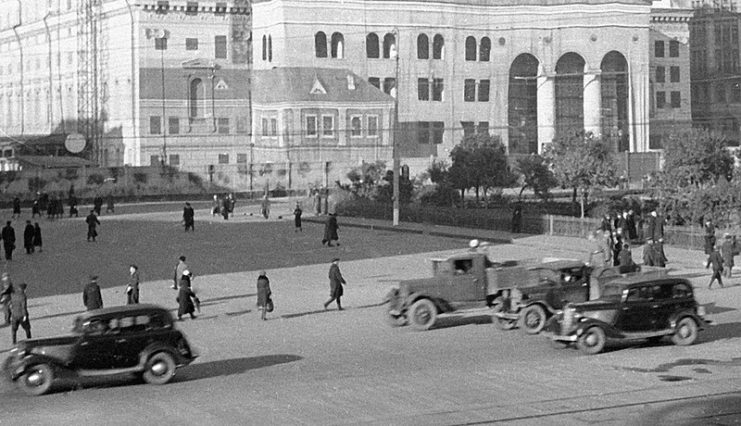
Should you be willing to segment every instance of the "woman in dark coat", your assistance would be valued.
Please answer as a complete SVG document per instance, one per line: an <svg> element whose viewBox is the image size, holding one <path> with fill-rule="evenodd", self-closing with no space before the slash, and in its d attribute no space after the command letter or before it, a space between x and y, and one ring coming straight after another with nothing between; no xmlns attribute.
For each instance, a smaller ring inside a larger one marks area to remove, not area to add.
<svg viewBox="0 0 741 426"><path fill-rule="evenodd" d="M299 203L297 202L293 213L294 213L295 232L302 231L302 210Z"/></svg>
<svg viewBox="0 0 741 426"><path fill-rule="evenodd" d="M24 232L24 247L27 254L32 254L34 251L34 243L33 245L35 231L33 226L30 220L28 220L25 227Z"/></svg>
<svg viewBox="0 0 741 426"><path fill-rule="evenodd" d="M127 299L127 304L139 304L139 292L140 276L137 265L131 264L130 267L130 275L128 280L126 289Z"/></svg>
<svg viewBox="0 0 741 426"><path fill-rule="evenodd" d="M197 318L194 314L196 305L201 303L191 288L191 280L192 276L190 272L186 270L183 273L180 283L179 293L177 299L179 306L177 315L179 320L182 320L182 316L186 314L190 315L191 319Z"/></svg>
<svg viewBox="0 0 741 426"><path fill-rule="evenodd" d="M266 275L265 271L260 271L257 281L257 303L258 309L261 313L261 319L266 321L266 316L268 301L272 293L270 288L269 281Z"/></svg>
<svg viewBox="0 0 741 426"><path fill-rule="evenodd" d="M37 221L34 225L34 232L33 243L34 247L38 247L38 251L42 253L42 236L40 227Z"/></svg>
<svg viewBox="0 0 741 426"><path fill-rule="evenodd" d="M333 259L330 267L328 276L330 281L330 299L324 303L324 309L327 309L329 305L332 301L336 301L338 310L343 310L341 303L341 297L344 293L343 286L346 282L341 273L338 266L339 258Z"/></svg>
<svg viewBox="0 0 741 426"><path fill-rule="evenodd" d="M337 245L339 246L338 237L338 225L337 221L336 214L332 213L334 214L330 214L325 225L324 238L323 236L322 245L326 244L330 247L333 247L332 241L337 241Z"/></svg>

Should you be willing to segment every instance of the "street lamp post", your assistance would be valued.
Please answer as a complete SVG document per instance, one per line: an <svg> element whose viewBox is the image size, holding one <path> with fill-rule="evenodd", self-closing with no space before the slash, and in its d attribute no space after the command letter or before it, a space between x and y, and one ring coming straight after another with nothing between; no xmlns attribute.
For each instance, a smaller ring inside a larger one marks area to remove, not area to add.
<svg viewBox="0 0 741 426"><path fill-rule="evenodd" d="M399 31L395 28L395 52L393 52L395 57L395 82L394 111L393 130L392 151L393 183L393 226L399 226L400 206L399 173L400 165L398 147L397 148L399 133L399 56Z"/></svg>

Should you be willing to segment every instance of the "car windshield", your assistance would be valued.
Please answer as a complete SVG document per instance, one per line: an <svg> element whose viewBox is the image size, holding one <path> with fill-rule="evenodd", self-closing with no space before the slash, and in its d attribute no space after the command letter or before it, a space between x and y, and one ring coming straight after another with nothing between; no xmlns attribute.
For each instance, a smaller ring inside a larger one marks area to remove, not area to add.
<svg viewBox="0 0 741 426"><path fill-rule="evenodd" d="M609 284L605 285L602 291L602 297L605 298L613 298L620 297L622 294L623 290L622 286L616 285L612 285Z"/></svg>

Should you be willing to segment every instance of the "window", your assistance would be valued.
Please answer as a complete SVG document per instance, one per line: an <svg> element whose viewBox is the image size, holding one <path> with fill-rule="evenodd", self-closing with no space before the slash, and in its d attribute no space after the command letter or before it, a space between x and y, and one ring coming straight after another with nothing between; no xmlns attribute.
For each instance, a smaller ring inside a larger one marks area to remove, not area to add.
<svg viewBox="0 0 741 426"><path fill-rule="evenodd" d="M394 97L396 96L396 82L395 78L385 78L384 81L383 85L383 89L384 93L386 93Z"/></svg>
<svg viewBox="0 0 741 426"><path fill-rule="evenodd" d="M272 62L272 36L270 35L268 35L268 61L271 62Z"/></svg>
<svg viewBox="0 0 741 426"><path fill-rule="evenodd" d="M186 7L186 15L196 15L198 11L198 2L192 2L188 1Z"/></svg>
<svg viewBox="0 0 741 426"><path fill-rule="evenodd" d="M218 164L229 164L229 155L227 154L218 154Z"/></svg>
<svg viewBox="0 0 741 426"><path fill-rule="evenodd" d="M669 40L669 57L679 57L679 42L675 40L671 40L670 42Z"/></svg>
<svg viewBox="0 0 741 426"><path fill-rule="evenodd" d="M672 289L672 298L684 298L692 296L692 287L684 283L680 283L674 285Z"/></svg>
<svg viewBox="0 0 741 426"><path fill-rule="evenodd" d="M420 34L417 39L417 58L425 60L429 58L429 40L427 34Z"/></svg>
<svg viewBox="0 0 741 426"><path fill-rule="evenodd" d="M247 116L239 116L238 118L237 116L236 128L236 132L239 134L243 134L248 132L248 125L249 121Z"/></svg>
<svg viewBox="0 0 741 426"><path fill-rule="evenodd" d="M156 13L165 14L169 8L169 1L157 1L157 6Z"/></svg>
<svg viewBox="0 0 741 426"><path fill-rule="evenodd" d="M150 155L150 166L159 166L160 164L160 159L159 155Z"/></svg>
<svg viewBox="0 0 741 426"><path fill-rule="evenodd" d="M479 61L486 62L490 61L491 41L488 37L483 37L480 42L479 55Z"/></svg>
<svg viewBox="0 0 741 426"><path fill-rule="evenodd" d="M474 61L477 59L476 50L476 40L473 36L468 36L465 41L465 61Z"/></svg>
<svg viewBox="0 0 741 426"><path fill-rule="evenodd" d="M384 37L383 44L383 58L387 59L392 57L392 51L395 56L396 54L396 40L395 35L391 33L387 33Z"/></svg>
<svg viewBox="0 0 741 426"><path fill-rule="evenodd" d="M442 78L437 78L433 79L433 87L432 100L435 101L442 101L443 99L444 86L444 82Z"/></svg>
<svg viewBox="0 0 741 426"><path fill-rule="evenodd" d="M672 108L681 108L681 93L678 91L672 91L671 94L671 104Z"/></svg>
<svg viewBox="0 0 741 426"><path fill-rule="evenodd" d="M740 103L741 101L741 83L740 85L738 81L731 84L731 96L732 102L736 103Z"/></svg>
<svg viewBox="0 0 741 426"><path fill-rule="evenodd" d="M262 118L261 121L261 134L264 138L269 136L269 122L268 118Z"/></svg>
<svg viewBox="0 0 741 426"><path fill-rule="evenodd" d="M665 108L666 104L666 93L662 91L658 91L660 92L656 92L656 108L658 109Z"/></svg>
<svg viewBox="0 0 741 426"><path fill-rule="evenodd" d="M464 79L464 102L475 102L475 89L476 81L473 79Z"/></svg>
<svg viewBox="0 0 741 426"><path fill-rule="evenodd" d="M418 100L423 101L428 101L430 98L430 86L428 78L418 78Z"/></svg>
<svg viewBox="0 0 741 426"><path fill-rule="evenodd" d="M369 33L366 37L366 50L367 58L379 58L380 54L379 44L379 40L378 36L374 33Z"/></svg>
<svg viewBox="0 0 741 426"><path fill-rule="evenodd" d="M671 66L670 69L670 81L673 82L680 82L680 67L678 66Z"/></svg>
<svg viewBox="0 0 741 426"><path fill-rule="evenodd" d="M154 39L155 43L155 50L167 50L167 38L162 37L164 38L156 38Z"/></svg>
<svg viewBox="0 0 741 426"><path fill-rule="evenodd" d="M655 74L655 78L657 83L664 83L665 81L665 67L663 66L657 66L656 69Z"/></svg>
<svg viewBox="0 0 741 426"><path fill-rule="evenodd" d="M198 50L198 39L196 38L186 38L186 50L190 51L197 50Z"/></svg>
<svg viewBox="0 0 741 426"><path fill-rule="evenodd" d="M478 101L483 102L488 102L489 100L490 84L490 80L481 80L479 84Z"/></svg>
<svg viewBox="0 0 741 426"><path fill-rule="evenodd" d="M157 116L150 116L150 126L149 133L152 134L161 134L161 117Z"/></svg>
<svg viewBox="0 0 741 426"><path fill-rule="evenodd" d="M202 101L203 97L203 84L201 79L196 78L191 81L190 86L189 100L190 102L190 117L195 118L200 117L202 113L200 102Z"/></svg>
<svg viewBox="0 0 741 426"><path fill-rule="evenodd" d="M331 35L331 57L333 58L342 59L344 56L344 36L340 33L336 32Z"/></svg>
<svg viewBox="0 0 741 426"><path fill-rule="evenodd" d="M476 130L478 134L487 135L489 134L489 122L483 121L478 123L477 130Z"/></svg>
<svg viewBox="0 0 741 426"><path fill-rule="evenodd" d="M461 124L463 130L463 134L464 138L469 136L474 135L475 127L474 122L462 121Z"/></svg>
<svg viewBox="0 0 741 426"><path fill-rule="evenodd" d="M227 40L226 36L220 36L215 36L215 59L227 59Z"/></svg>
<svg viewBox="0 0 741 426"><path fill-rule="evenodd" d="M236 162L239 164L246 164L248 161L248 157L246 153L239 153L241 154L237 154L237 158Z"/></svg>
<svg viewBox="0 0 741 426"><path fill-rule="evenodd" d="M375 115L369 115L367 118L368 125L367 128L367 133L368 137L378 137L378 125L379 117Z"/></svg>
<svg viewBox="0 0 741 426"><path fill-rule="evenodd" d="M429 144L430 138L430 122L418 122L417 131L417 138L418 144Z"/></svg>
<svg viewBox="0 0 741 426"><path fill-rule="evenodd" d="M179 154L170 154L169 157L169 165L173 167L179 167L180 163L180 159Z"/></svg>
<svg viewBox="0 0 741 426"><path fill-rule="evenodd" d="M320 31L315 34L315 56L318 58L327 58L327 38L325 33Z"/></svg>
<svg viewBox="0 0 741 426"><path fill-rule="evenodd" d="M360 116L354 116L350 118L351 137L361 137L362 135L362 120Z"/></svg>
<svg viewBox="0 0 741 426"><path fill-rule="evenodd" d="M315 116L306 116L306 136L309 137L317 137L318 133L317 124L317 117Z"/></svg>
<svg viewBox="0 0 741 426"><path fill-rule="evenodd" d="M379 89L380 89L381 85L380 84L380 78L376 77L369 77L368 80L369 84Z"/></svg>
<svg viewBox="0 0 741 426"><path fill-rule="evenodd" d="M263 35L262 40L262 60L265 61L267 60L267 39L266 35Z"/></svg>
<svg viewBox="0 0 741 426"><path fill-rule="evenodd" d="M662 41L655 41L654 46L654 56L658 58L660 57L664 57L664 42Z"/></svg>
<svg viewBox="0 0 741 426"><path fill-rule="evenodd" d="M271 118L270 121L270 136L273 137L277 137L278 129L277 118Z"/></svg>
<svg viewBox="0 0 741 426"><path fill-rule="evenodd" d="M175 135L180 133L179 130L179 118L177 117L169 117L168 120L168 128L169 134L171 134Z"/></svg>
<svg viewBox="0 0 741 426"><path fill-rule="evenodd" d="M218 118L217 121L218 130L218 134L228 134L230 133L229 124L229 118Z"/></svg>
<svg viewBox="0 0 741 426"><path fill-rule="evenodd" d="M322 115L322 137L334 137L334 116L328 115Z"/></svg>
<svg viewBox="0 0 741 426"><path fill-rule="evenodd" d="M442 144L443 140L444 128L444 122L432 122L432 144Z"/></svg>
<svg viewBox="0 0 741 426"><path fill-rule="evenodd" d="M433 59L444 59L444 39L442 35L436 34L433 39Z"/></svg>

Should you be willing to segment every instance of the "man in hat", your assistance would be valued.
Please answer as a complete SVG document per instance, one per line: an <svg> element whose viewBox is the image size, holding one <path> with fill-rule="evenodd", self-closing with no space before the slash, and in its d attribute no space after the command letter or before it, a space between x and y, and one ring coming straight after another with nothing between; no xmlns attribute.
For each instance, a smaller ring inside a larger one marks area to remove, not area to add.
<svg viewBox="0 0 741 426"><path fill-rule="evenodd" d="M706 263L706 269L712 267L713 275L712 273L711 279L708 285L708 289L711 289L713 284L716 279L722 289L723 286L722 275L724 269L723 264L723 260L718 250L717 244L714 245Z"/></svg>
<svg viewBox="0 0 741 426"><path fill-rule="evenodd" d="M721 256L723 260L724 268L724 275L728 278L732 278L732 269L734 265L734 260L735 242L729 233L724 233L723 238L720 249Z"/></svg>
<svg viewBox="0 0 741 426"><path fill-rule="evenodd" d="M94 210L91 210L89 215L86 218L86 222L88 226L87 240L88 242L92 240L95 243L97 235L97 225L101 225Z"/></svg>
<svg viewBox="0 0 741 426"><path fill-rule="evenodd" d="M335 301L339 310L343 310L341 303L341 297L343 294L343 286L346 282L341 273L338 266L340 259L338 258L334 258L331 263L328 276L330 281L330 299L324 303L324 309L326 310L331 302Z"/></svg>
<svg viewBox="0 0 741 426"><path fill-rule="evenodd" d="M83 302L87 310L91 310L98 309L103 307L103 303L100 288L97 282L98 277L94 275L90 276L90 281L85 287L83 291Z"/></svg>
<svg viewBox="0 0 741 426"><path fill-rule="evenodd" d="M183 220L186 233L189 229L194 232L194 210L190 203L186 201L183 211Z"/></svg>
<svg viewBox="0 0 741 426"><path fill-rule="evenodd" d="M11 221L7 221L6 226L1 229L0 236L3 241L3 247L5 251L5 256L6 260L12 260L12 253L15 248L15 243L16 239L14 229L11 225Z"/></svg>
<svg viewBox="0 0 741 426"><path fill-rule="evenodd" d="M266 320L266 311L267 313L269 302L270 304L271 291L268 278L265 271L260 271L258 276L257 283L257 302L258 310L260 311L262 321Z"/></svg>

